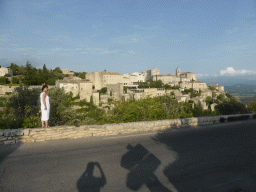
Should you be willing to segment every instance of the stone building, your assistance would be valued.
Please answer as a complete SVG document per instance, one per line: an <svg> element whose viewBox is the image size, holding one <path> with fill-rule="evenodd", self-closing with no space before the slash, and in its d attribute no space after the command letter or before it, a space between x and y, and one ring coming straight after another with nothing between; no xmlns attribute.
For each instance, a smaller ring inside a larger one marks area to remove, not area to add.
<svg viewBox="0 0 256 192"><path fill-rule="evenodd" d="M189 81L194 81L192 80L196 81L197 79L196 74L194 73L189 72L185 72L181 73L180 69L178 67L176 70L176 77L179 78L183 78L188 80Z"/></svg>
<svg viewBox="0 0 256 192"><path fill-rule="evenodd" d="M162 96L166 94L165 91L165 89L161 88L141 88L143 89L138 89L130 90L130 95L135 97L133 98L136 100L137 100L145 98L149 96L150 97Z"/></svg>
<svg viewBox="0 0 256 192"><path fill-rule="evenodd" d="M225 92L224 91L224 86L221 86L217 84L212 84L208 87L213 87L217 90Z"/></svg>
<svg viewBox="0 0 256 192"><path fill-rule="evenodd" d="M153 76L158 75L159 75L160 71L159 69L155 68L152 69L144 71L142 71L142 73L144 77L144 81L151 79L152 79Z"/></svg>
<svg viewBox="0 0 256 192"><path fill-rule="evenodd" d="M177 77L172 74L168 74L166 75L153 75L152 77L153 81L154 81L163 80L161 81L165 84L167 84L171 85L171 84L175 85L177 81Z"/></svg>
<svg viewBox="0 0 256 192"><path fill-rule="evenodd" d="M163 80L161 81L165 84L168 84L172 86L176 86L177 85L181 86L185 88L188 86L187 83L192 81L196 81L197 79L196 74L194 73L189 72L185 72L181 73L181 71L178 67L176 70L176 75L171 74L163 75L159 75L160 72L161 71L155 68L154 69L148 70L143 72L145 77L147 77L146 80L151 79L154 81Z"/></svg>
<svg viewBox="0 0 256 192"><path fill-rule="evenodd" d="M62 80L57 80L55 84L56 86L57 87L64 88L65 92L67 93L72 92L73 94L73 96L80 95L80 100L81 100L85 99L88 103L90 100L91 95L93 95L92 84L93 83L88 80L85 80L77 77L71 76L72 77L67 77Z"/></svg>
<svg viewBox="0 0 256 192"><path fill-rule="evenodd" d="M143 74L136 72L130 74L126 73L128 74L123 74L123 84L126 85L133 85L133 82L145 82L145 78Z"/></svg>
<svg viewBox="0 0 256 192"><path fill-rule="evenodd" d="M201 81L196 81L192 82L187 82L187 89L192 88L195 90L199 91L200 89L201 91L204 90L208 89L208 87L206 83Z"/></svg>
<svg viewBox="0 0 256 192"><path fill-rule="evenodd" d="M13 71L11 69L1 66L0 71L0 77L5 75L6 74L11 74L9 75L13 76Z"/></svg>
<svg viewBox="0 0 256 192"><path fill-rule="evenodd" d="M62 72L63 74L74 75L74 72L71 72L71 71L67 69L63 69Z"/></svg>
<svg viewBox="0 0 256 192"><path fill-rule="evenodd" d="M123 95L123 83L119 83L117 84L108 84L106 85L108 92L109 96L110 94L110 92L112 92L112 96L114 100L121 100Z"/></svg>
<svg viewBox="0 0 256 192"><path fill-rule="evenodd" d="M95 87L96 90L100 90L102 88L107 86L107 84L114 84L123 83L123 75L119 74L121 73L111 72L93 72L91 73L87 73L86 75L86 79L88 79L92 82Z"/></svg>

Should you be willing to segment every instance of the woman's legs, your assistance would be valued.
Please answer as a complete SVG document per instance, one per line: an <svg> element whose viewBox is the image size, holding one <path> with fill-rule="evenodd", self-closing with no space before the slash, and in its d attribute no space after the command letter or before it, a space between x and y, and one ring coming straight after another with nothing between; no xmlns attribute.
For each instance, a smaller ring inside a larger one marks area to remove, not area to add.
<svg viewBox="0 0 256 192"><path fill-rule="evenodd" d="M48 125L48 121L49 120L45 121L46 126L45 126L47 129Z"/></svg>
<svg viewBox="0 0 256 192"><path fill-rule="evenodd" d="M40 121L42 122L42 127L44 127L44 121Z"/></svg>

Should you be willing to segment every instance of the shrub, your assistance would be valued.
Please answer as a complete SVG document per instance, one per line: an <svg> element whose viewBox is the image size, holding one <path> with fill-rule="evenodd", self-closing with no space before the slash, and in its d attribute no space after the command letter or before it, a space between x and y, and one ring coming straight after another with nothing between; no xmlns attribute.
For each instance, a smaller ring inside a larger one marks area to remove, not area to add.
<svg viewBox="0 0 256 192"><path fill-rule="evenodd" d="M221 124L223 122L225 122L226 118L221 117L220 120Z"/></svg>
<svg viewBox="0 0 256 192"><path fill-rule="evenodd" d="M5 92L5 95L11 95L13 93L11 92Z"/></svg>
<svg viewBox="0 0 256 192"><path fill-rule="evenodd" d="M227 121L228 119L228 122L232 121L236 121L237 119L237 117L228 117Z"/></svg>
<svg viewBox="0 0 256 192"><path fill-rule="evenodd" d="M253 118L256 119L256 114L255 115L254 113Z"/></svg>

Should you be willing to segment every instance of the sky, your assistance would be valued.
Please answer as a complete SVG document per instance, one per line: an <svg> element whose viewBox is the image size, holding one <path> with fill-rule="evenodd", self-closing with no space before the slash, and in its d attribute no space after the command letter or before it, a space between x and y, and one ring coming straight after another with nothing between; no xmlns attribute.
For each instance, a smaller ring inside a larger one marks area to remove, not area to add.
<svg viewBox="0 0 256 192"><path fill-rule="evenodd" d="M192 72L202 79L212 77L233 76L256 77L256 0L178 0L125 0L36 0L0 0L0 65L8 66L12 63L19 65L25 65L27 60L36 68L42 68L45 63L48 69L58 67L78 72L109 71L117 72L122 74L127 73L140 72L154 68L160 69L160 74L174 73L178 66L182 72Z"/></svg>

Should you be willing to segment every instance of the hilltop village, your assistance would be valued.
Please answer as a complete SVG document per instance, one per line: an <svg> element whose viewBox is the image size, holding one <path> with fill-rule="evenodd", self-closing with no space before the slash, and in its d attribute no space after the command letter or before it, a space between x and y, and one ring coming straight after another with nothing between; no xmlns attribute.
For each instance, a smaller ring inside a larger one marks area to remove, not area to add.
<svg viewBox="0 0 256 192"><path fill-rule="evenodd" d="M208 85L201 81L197 81L196 73L186 72L182 72L178 67L175 74L160 75L160 70L155 68L144 71L141 73L136 72L131 74L122 74L115 72L105 72L107 71L87 73L86 75L86 79L83 79L73 76L71 71L65 70L61 71L66 74L70 74L72 75L61 80L56 80L56 86L64 89L67 93L71 91L75 95L79 94L81 100L85 98L88 102L92 96L96 105L102 104L103 106L107 104L109 99L112 99L116 101L126 101L132 98L138 100L147 97L147 96L152 97L167 95L173 95L180 102L187 102L192 99L197 105L200 101L204 110L209 108L206 103L206 98L209 97L216 99L219 94L225 95L224 86L222 86L215 84ZM139 84L147 82L149 80L157 81L161 80L163 83L177 88L178 89L150 88L139 88ZM201 95L191 98L191 93L185 92L188 89L192 89ZM99 96L99 92L96 90L100 90L105 87L107 88L107 94ZM214 102L210 107L213 111L216 105Z"/></svg>
<svg viewBox="0 0 256 192"><path fill-rule="evenodd" d="M197 77L195 73L189 72L182 72L178 67L175 74L160 75L160 70L154 67L153 69L142 71L142 73L135 72L130 74L122 74L115 72L108 72L104 71L87 73L84 79L74 76L74 72L65 69L61 70L65 77L56 81L54 86L64 89L66 93L72 92L75 97L78 93L80 97L79 101L85 99L88 103L93 97L93 101L96 106L101 107L108 106L109 100L116 101L126 101L132 98L136 100L142 99L148 97L154 97L166 95L173 95L178 102L187 102L191 100L197 104L200 102L204 110L209 109L213 111L216 104L212 103L209 107L206 103L206 98L209 97L215 100L218 95L225 95L224 87L217 84L208 85L201 81L197 81ZM149 81L157 82L157 81L161 80L162 84L170 86L167 88L156 88L141 86L139 85L149 83ZM8 75L11 81L13 74L11 69L4 67L0 67L0 76L4 76ZM0 85L0 95L3 95L7 92L12 92L16 86L8 86ZM100 90L105 88L106 92L104 94L100 94ZM40 86L29 86L31 88L42 87ZM192 97L192 92L197 94ZM110 107L114 107L113 103Z"/></svg>

